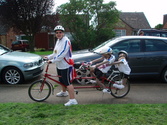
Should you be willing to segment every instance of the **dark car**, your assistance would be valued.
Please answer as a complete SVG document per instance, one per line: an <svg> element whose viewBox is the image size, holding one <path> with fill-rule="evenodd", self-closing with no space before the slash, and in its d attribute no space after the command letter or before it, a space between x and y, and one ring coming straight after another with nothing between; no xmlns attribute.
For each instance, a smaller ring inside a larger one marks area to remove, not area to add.
<svg viewBox="0 0 167 125"><path fill-rule="evenodd" d="M141 31L142 32L144 36L154 36L163 37L167 37L167 31L165 30L149 29L140 29L137 34L138 35L140 35Z"/></svg>
<svg viewBox="0 0 167 125"><path fill-rule="evenodd" d="M19 40L17 41L13 41L11 46L13 47L10 49L15 50L21 50L26 52L27 50L28 52L29 46L29 41L27 40Z"/></svg>
<svg viewBox="0 0 167 125"><path fill-rule="evenodd" d="M109 40L103 43L95 48L91 50L86 50L78 51L73 53L73 59L77 62L84 62L84 61L88 62L96 58L100 57L101 56L97 54L102 47L107 46L111 47L113 50L114 55L117 57L117 53L121 50L124 50L128 52L129 56L129 57L128 61L131 68L131 76L138 76L142 77L145 76L149 76L161 78L162 82L167 82L167 38L160 37L146 36L123 36L121 37L117 37Z"/></svg>

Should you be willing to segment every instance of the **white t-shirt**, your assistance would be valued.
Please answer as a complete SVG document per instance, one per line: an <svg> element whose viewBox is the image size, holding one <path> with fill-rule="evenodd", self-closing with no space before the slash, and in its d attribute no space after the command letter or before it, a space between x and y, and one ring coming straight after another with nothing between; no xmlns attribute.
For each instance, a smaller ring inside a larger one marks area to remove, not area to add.
<svg viewBox="0 0 167 125"><path fill-rule="evenodd" d="M125 60L127 59L122 58L124 59L120 59L119 62L123 62L119 64L116 64L116 66L120 72L124 72L122 73L129 75L131 71L130 67L129 66L127 61Z"/></svg>
<svg viewBox="0 0 167 125"><path fill-rule="evenodd" d="M48 59L52 61L52 63L56 63L56 67L59 69L66 69L70 67L70 65L66 62L64 58L66 58L67 62L69 59L70 57L71 59L72 53L70 49L71 43L69 39L65 36L63 38L59 40L60 39L58 39L54 48L54 50L52 54L50 55L48 55Z"/></svg>
<svg viewBox="0 0 167 125"><path fill-rule="evenodd" d="M104 59L103 62L105 61L109 61L108 62L107 64L104 64L98 67L98 69L102 71L103 73L107 73L111 67L111 66L108 65L112 63L115 61L115 56L114 55L110 55L112 56L108 59Z"/></svg>

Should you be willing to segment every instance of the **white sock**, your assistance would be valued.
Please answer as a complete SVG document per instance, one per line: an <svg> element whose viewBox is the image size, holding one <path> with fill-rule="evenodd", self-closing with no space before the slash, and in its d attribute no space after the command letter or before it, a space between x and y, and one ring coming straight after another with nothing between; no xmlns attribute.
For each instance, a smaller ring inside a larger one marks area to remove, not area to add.
<svg viewBox="0 0 167 125"><path fill-rule="evenodd" d="M76 99L68 99L71 101L76 101Z"/></svg>

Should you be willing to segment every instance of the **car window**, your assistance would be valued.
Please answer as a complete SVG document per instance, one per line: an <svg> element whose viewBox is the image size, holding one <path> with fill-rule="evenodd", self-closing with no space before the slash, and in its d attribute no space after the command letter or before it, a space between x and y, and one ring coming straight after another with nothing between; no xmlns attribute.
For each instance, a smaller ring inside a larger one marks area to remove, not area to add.
<svg viewBox="0 0 167 125"><path fill-rule="evenodd" d="M23 41L23 44L28 44L30 42L26 41Z"/></svg>
<svg viewBox="0 0 167 125"><path fill-rule="evenodd" d="M151 31L150 36L156 36L160 37L160 35L161 37L160 32L152 32Z"/></svg>
<svg viewBox="0 0 167 125"><path fill-rule="evenodd" d="M146 52L157 51L167 51L167 45L164 41L158 40L145 40L146 51L145 49Z"/></svg>
<svg viewBox="0 0 167 125"><path fill-rule="evenodd" d="M21 41L15 41L11 43L14 45L21 44Z"/></svg>
<svg viewBox="0 0 167 125"><path fill-rule="evenodd" d="M161 33L162 38L163 37L167 37L167 33Z"/></svg>
<svg viewBox="0 0 167 125"><path fill-rule="evenodd" d="M129 53L140 52L140 40L136 40L132 39L133 40L128 40L122 41L118 43L111 47L112 48L114 52L119 52L120 50L124 50L128 52Z"/></svg>

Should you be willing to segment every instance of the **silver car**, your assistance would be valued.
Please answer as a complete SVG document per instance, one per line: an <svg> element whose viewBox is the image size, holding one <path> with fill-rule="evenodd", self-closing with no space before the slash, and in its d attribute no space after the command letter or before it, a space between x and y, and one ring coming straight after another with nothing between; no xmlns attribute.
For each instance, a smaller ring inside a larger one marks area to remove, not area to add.
<svg viewBox="0 0 167 125"><path fill-rule="evenodd" d="M137 76L138 77L148 77L148 76L160 78L163 82L167 82L167 38L162 37L144 36L124 36L120 37L117 37L109 40L94 48L90 50L86 50L78 51L73 53L73 59L77 62L90 61L96 58L100 57L100 55L96 54L102 47L107 46L111 47L113 50L114 55L117 56L117 54L120 50L124 50L128 52L129 59L128 60L129 64L131 68L131 72L130 76L133 77Z"/></svg>
<svg viewBox="0 0 167 125"><path fill-rule="evenodd" d="M0 45L0 80L5 83L11 84L15 84L22 83L26 80L34 78L38 76L42 73L44 67L44 63L42 59L39 55L28 53L23 52L13 51L8 48L4 46Z"/></svg>

